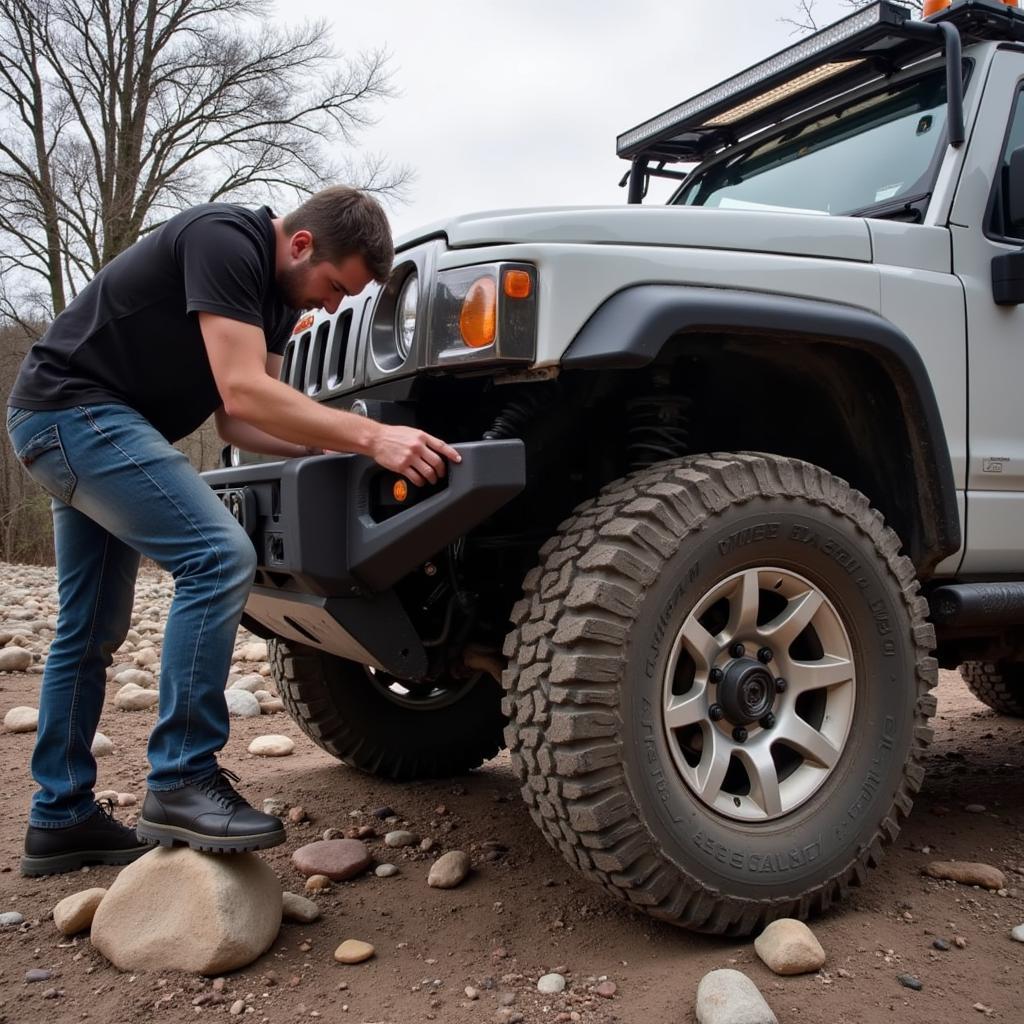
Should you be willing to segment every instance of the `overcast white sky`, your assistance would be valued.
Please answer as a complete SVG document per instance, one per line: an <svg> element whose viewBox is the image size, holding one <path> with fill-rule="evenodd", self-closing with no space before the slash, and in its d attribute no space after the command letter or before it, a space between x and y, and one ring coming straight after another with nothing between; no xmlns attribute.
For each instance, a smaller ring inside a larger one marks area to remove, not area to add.
<svg viewBox="0 0 1024 1024"><path fill-rule="evenodd" d="M337 49L351 52L384 46L393 54L394 82L402 96L379 107L380 121L364 138L364 145L416 170L408 204L389 208L396 235L458 213L502 207L625 203L625 191L616 185L629 166L614 155L616 135L799 39L780 19L795 12L796 0L513 0L504 3L493 0L376 0L375 4L329 0L278 0L278 16L286 21L323 17L331 22ZM842 0L818 0L815 11L821 25L849 13ZM651 198L667 195L668 183L652 185Z"/></svg>

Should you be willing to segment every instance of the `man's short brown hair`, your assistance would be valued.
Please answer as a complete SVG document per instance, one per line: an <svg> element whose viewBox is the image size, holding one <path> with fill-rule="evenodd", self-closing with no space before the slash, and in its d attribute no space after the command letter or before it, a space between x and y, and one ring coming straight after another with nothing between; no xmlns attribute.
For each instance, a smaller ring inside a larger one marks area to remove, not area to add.
<svg viewBox="0 0 1024 1024"><path fill-rule="evenodd" d="M369 271L375 280L383 284L389 277L394 259L394 248L390 227L381 205L369 193L339 185L326 188L312 195L299 207L283 218L283 229L289 236L300 230L309 230L313 240L312 263L327 261L335 263L352 254L361 254Z"/></svg>

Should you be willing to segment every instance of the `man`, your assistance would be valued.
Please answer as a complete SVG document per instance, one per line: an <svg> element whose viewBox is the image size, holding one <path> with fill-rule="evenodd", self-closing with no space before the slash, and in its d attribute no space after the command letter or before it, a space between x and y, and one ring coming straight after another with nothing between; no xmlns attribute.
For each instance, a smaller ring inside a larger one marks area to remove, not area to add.
<svg viewBox="0 0 1024 1024"><path fill-rule="evenodd" d="M60 611L44 674L32 773L39 787L32 801L21 871L29 876L74 870L87 863L124 864L147 852L151 841L223 853L262 849L285 840L280 820L252 809L230 784L238 777L218 767L216 755L228 738L229 724L223 692L238 624L255 569L255 553L249 538L172 443L214 414L221 437L248 450L293 457L324 449L362 453L417 483L436 480L459 455L443 442L415 429L386 425L318 404L278 380L282 351L300 309L321 307L332 313L346 295L359 294L371 280L386 281L394 255L386 216L371 196L338 186L317 194L284 218L227 204L207 204L174 216L103 268L27 353L9 400L7 428L19 460L52 498ZM158 719L150 738L148 791L135 834L93 799L96 766L90 749L103 705L106 669L127 633L140 554L173 573L176 590L164 634Z"/></svg>

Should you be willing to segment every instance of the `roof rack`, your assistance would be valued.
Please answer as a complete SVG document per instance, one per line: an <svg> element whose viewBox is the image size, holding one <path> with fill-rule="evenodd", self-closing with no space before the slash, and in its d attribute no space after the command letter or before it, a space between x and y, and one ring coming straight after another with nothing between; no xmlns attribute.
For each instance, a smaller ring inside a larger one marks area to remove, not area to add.
<svg viewBox="0 0 1024 1024"><path fill-rule="evenodd" d="M665 163L699 160L710 153L830 97L894 72L933 53L944 52L947 58L950 140L954 146L963 142L961 40L1000 39L1024 41L1024 12L996 0L962 0L925 21L911 20L911 10L888 0L882 0L854 13L718 85L638 125L617 137L617 155L634 163L629 177L631 202L640 202L648 173L679 178L679 172L662 170ZM658 169L647 168L651 161L662 164Z"/></svg>

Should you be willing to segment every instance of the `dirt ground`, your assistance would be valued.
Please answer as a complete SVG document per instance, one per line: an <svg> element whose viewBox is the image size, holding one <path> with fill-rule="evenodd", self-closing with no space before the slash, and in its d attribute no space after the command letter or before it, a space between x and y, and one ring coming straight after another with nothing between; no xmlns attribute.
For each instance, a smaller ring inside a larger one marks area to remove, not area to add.
<svg viewBox="0 0 1024 1024"><path fill-rule="evenodd" d="M252 1021L287 1022L308 1019L384 1024L489 1022L520 1014L525 1022L551 1021L572 1010L587 1024L690 1024L697 984L708 970L732 966L750 975L784 1024L838 1024L898 1020L907 1024L993 1019L1024 1022L1024 945L1011 941L1008 931L1024 919L1024 722L1000 717L975 701L954 673L943 672L929 773L912 818L867 888L813 927L829 957L820 974L778 979L761 964L748 941L710 939L646 919L582 880L544 843L521 802L506 756L463 778L410 785L388 784L346 769L320 750L283 714L232 720L232 735L221 762L242 776L243 790L254 804L274 795L306 808L313 821L288 827L288 842L264 855L289 890L303 893L303 880L290 865L290 852L332 828L373 822L372 810L387 804L418 834L472 853L475 871L459 889L441 892L425 885L431 855L385 848L381 839L369 841L377 860L398 863L402 873L382 880L370 873L317 897L323 917L311 926L284 924L273 948L250 967L227 976L214 1002L195 1007L193 999L213 992L213 979L170 973L128 975L115 969L83 938L64 939L49 918L54 903L73 892L114 881L117 867L34 880L19 877L18 865L32 784L27 767L35 734L0 734L0 911L19 910L27 923L0 933L0 1024L32 1024L43 1021L164 1022L228 1015L233 1001L251 995ZM145 742L155 712L118 713L109 702L100 727L115 743L116 753L100 760L99 786L144 796ZM935 858L984 861L1008 872L1008 896L927 880L919 869ZM15 705L37 705L39 675L0 675L0 716ZM297 751L287 758L263 760L246 753L252 737L271 732L292 736ZM377 958L355 967L334 963L333 950L346 937L373 942ZM557 967L570 981L562 996L542 996L535 990L538 976ZM595 996L594 986L605 975L618 987L612 999ZM54 981L27 984L26 969L51 969ZM915 974L923 990L909 991L896 981L900 973ZM935 936L951 940L948 953L931 948ZM466 999L467 984L481 990L476 1002ZM965 805L981 803L987 811L968 814Z"/></svg>

